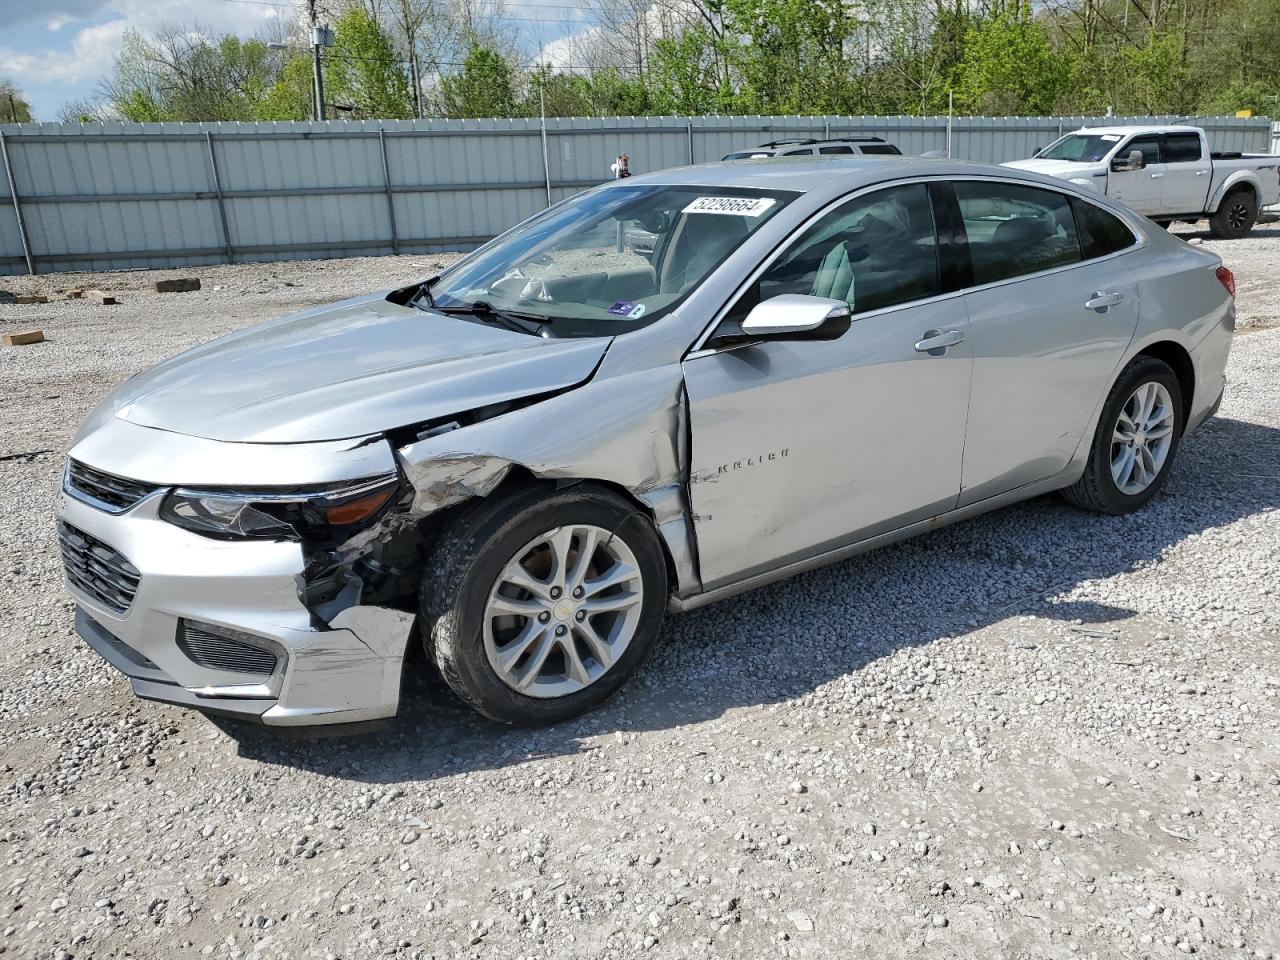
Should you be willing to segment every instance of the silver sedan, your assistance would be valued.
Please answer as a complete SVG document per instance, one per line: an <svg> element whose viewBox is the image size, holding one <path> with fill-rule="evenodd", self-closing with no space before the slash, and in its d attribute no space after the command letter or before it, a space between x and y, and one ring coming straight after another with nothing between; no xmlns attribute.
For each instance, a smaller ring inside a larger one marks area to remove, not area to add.
<svg viewBox="0 0 1280 960"><path fill-rule="evenodd" d="M79 632L142 696L276 725L364 722L396 714L409 645L419 643L457 695L488 717L508 723L556 722L595 706L620 687L657 641L666 611L682 611L1050 490L1087 509L1117 514L1142 507L1165 483L1183 437L1218 409L1234 324L1233 279L1219 260L1092 191L1008 168L894 158L708 164L619 181L569 198L517 226L435 278L296 315L205 344L128 381L101 403L75 439L55 511Z"/></svg>

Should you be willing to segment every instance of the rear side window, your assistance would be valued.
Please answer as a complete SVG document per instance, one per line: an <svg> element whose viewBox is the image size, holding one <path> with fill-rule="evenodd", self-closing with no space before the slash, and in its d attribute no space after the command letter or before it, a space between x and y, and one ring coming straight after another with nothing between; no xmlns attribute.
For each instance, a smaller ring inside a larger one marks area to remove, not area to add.
<svg viewBox="0 0 1280 960"><path fill-rule="evenodd" d="M1202 158L1202 147L1200 137L1194 134L1170 134L1165 137L1165 163L1195 162Z"/></svg>
<svg viewBox="0 0 1280 960"><path fill-rule="evenodd" d="M961 180L954 187L964 224L973 266L974 283L981 285L1037 272L1080 261L1081 257L1079 238L1069 198L1054 191L1012 184Z"/></svg>
<svg viewBox="0 0 1280 960"><path fill-rule="evenodd" d="M901 155L899 149L895 146L891 144L864 144L860 146L861 153L865 155Z"/></svg>
<svg viewBox="0 0 1280 960"><path fill-rule="evenodd" d="M1134 234L1119 218L1092 203L1073 197L1071 203L1074 212L1084 259L1090 259L1106 256L1135 245L1136 240Z"/></svg>
<svg viewBox="0 0 1280 960"><path fill-rule="evenodd" d="M819 148L819 153L823 155L849 155L854 153L852 147L845 145L836 145L834 146L823 146Z"/></svg>

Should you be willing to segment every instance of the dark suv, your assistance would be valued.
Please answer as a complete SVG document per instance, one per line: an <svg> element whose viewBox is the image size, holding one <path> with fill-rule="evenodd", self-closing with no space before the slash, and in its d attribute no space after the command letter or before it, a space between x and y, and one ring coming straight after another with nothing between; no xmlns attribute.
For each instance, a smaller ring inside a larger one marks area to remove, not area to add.
<svg viewBox="0 0 1280 960"><path fill-rule="evenodd" d="M733 152L725 156L723 160L758 159L785 156L840 155L901 155L901 151L895 146L878 137L854 137L834 139L788 139L778 140L749 149Z"/></svg>

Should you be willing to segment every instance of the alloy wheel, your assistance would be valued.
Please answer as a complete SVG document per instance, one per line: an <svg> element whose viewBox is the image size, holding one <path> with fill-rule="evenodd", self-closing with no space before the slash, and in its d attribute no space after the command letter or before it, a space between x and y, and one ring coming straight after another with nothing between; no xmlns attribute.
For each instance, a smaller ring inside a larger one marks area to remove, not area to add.
<svg viewBox="0 0 1280 960"><path fill-rule="evenodd" d="M1245 202L1241 201L1234 204L1230 209L1228 213L1228 221L1231 228L1235 230L1240 230L1247 224L1249 217L1249 207Z"/></svg>
<svg viewBox="0 0 1280 960"><path fill-rule="evenodd" d="M1167 459L1172 445L1176 420L1172 397L1164 385L1156 381L1149 381L1138 386L1123 407L1113 430L1111 449L1111 475L1120 493L1132 496L1142 493L1156 480Z"/></svg>
<svg viewBox="0 0 1280 960"><path fill-rule="evenodd" d="M491 589L484 614L483 641L489 665L504 684L527 697L550 698L568 696L594 683L620 659L636 634L643 602L643 579L637 559L621 536L594 525L558 526L526 544L504 566Z"/></svg>

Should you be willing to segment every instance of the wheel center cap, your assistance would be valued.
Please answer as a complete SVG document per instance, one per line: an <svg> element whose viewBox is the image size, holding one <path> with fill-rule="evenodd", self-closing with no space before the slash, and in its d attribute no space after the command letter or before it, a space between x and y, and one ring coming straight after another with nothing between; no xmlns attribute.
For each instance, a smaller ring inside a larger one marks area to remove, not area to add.
<svg viewBox="0 0 1280 960"><path fill-rule="evenodd" d="M564 621L569 619L573 616L574 610L574 605L569 599L561 599L552 610L557 620Z"/></svg>

